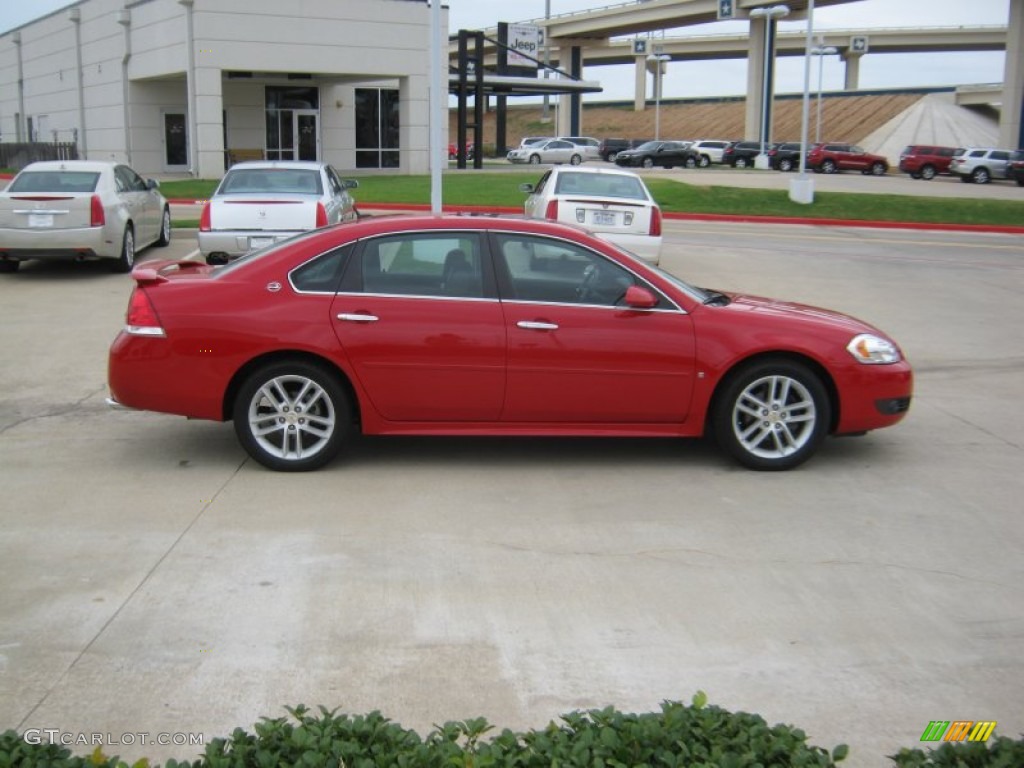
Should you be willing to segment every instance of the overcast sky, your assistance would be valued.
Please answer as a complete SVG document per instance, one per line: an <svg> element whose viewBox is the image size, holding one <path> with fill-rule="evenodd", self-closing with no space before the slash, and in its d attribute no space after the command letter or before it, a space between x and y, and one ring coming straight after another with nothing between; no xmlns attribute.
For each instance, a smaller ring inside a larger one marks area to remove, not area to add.
<svg viewBox="0 0 1024 768"><path fill-rule="evenodd" d="M849 29L853 28L982 25L1006 25L1010 0L860 0L839 6L819 8L815 15L815 28ZM1004 54L995 52L932 54L868 54L860 64L860 88L930 86L1000 82L1003 77ZM499 21L517 22L542 17L549 2L552 16L615 4L607 0L491 0L448 0L450 30L492 27ZM673 62L668 65L664 83L665 98L743 94L746 88L746 62L740 59L715 62ZM586 67L583 77L603 83L604 93L586 97L587 100L632 99L633 67ZM7 30L70 4L67 0L32 0L28 2L0 0L0 31ZM802 91L803 77L802 57L784 57L779 60L776 91L781 93ZM668 32L672 35L728 33L733 34L746 32L747 22L726 22ZM825 90L843 88L844 68L838 57L825 57L822 74ZM805 29L805 22L781 22L780 29ZM512 6L516 10L511 15L505 11Z"/></svg>

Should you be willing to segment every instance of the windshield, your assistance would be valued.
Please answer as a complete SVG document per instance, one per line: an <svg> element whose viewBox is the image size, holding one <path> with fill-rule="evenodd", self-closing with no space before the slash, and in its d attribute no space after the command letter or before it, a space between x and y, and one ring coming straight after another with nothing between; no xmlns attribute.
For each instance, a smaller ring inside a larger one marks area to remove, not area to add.
<svg viewBox="0 0 1024 768"><path fill-rule="evenodd" d="M38 192L59 193L90 193L95 191L100 176L99 172L74 171L27 171L20 174L9 187L7 191L18 193Z"/></svg>
<svg viewBox="0 0 1024 768"><path fill-rule="evenodd" d="M635 150L642 151L640 150L647 151L657 149L662 143L658 141L648 141L638 146Z"/></svg>

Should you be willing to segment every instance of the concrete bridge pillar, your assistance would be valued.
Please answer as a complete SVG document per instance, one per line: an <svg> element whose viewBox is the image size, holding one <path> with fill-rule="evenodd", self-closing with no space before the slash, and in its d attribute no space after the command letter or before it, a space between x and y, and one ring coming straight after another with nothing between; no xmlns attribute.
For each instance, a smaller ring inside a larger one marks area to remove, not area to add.
<svg viewBox="0 0 1024 768"><path fill-rule="evenodd" d="M861 58L863 54L858 52L856 53L850 50L846 50L840 55L846 64L845 73L844 90L849 91L857 90L859 86L859 67Z"/></svg>
<svg viewBox="0 0 1024 768"><path fill-rule="evenodd" d="M764 98L765 54L766 25L770 22L765 18L751 18L749 32L747 96L746 100L744 140L753 141L760 140L761 118Z"/></svg>
<svg viewBox="0 0 1024 768"><path fill-rule="evenodd" d="M999 146L1007 148L1024 148L1024 0L1010 0L1003 88L1003 100L1001 112Z"/></svg>
<svg viewBox="0 0 1024 768"><path fill-rule="evenodd" d="M638 112L644 111L646 99L646 56L637 56L635 62L634 110Z"/></svg>

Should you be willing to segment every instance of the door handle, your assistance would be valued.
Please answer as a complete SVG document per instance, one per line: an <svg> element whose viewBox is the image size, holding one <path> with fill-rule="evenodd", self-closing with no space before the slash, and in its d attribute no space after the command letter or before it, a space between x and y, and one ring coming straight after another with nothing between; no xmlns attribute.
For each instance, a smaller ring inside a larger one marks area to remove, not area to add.
<svg viewBox="0 0 1024 768"><path fill-rule="evenodd" d="M341 313L337 315L337 319L345 321L364 323L375 322L379 320L377 316L367 313Z"/></svg>
<svg viewBox="0 0 1024 768"><path fill-rule="evenodd" d="M558 330L559 326L556 324L538 321L520 321L516 323L518 327L529 330Z"/></svg>

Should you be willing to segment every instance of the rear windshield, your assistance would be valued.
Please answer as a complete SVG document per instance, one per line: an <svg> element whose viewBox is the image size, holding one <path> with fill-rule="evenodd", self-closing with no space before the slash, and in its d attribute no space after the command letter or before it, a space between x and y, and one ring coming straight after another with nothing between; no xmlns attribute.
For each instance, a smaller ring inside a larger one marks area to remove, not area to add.
<svg viewBox="0 0 1024 768"><path fill-rule="evenodd" d="M645 189L639 178L609 174L597 174L566 172L558 175L555 194L571 194L642 200L649 200Z"/></svg>
<svg viewBox="0 0 1024 768"><path fill-rule="evenodd" d="M95 191L100 176L99 172L73 171L53 170L55 171L30 171L21 173L12 183L8 189L9 192L25 193L34 192L61 193L91 193Z"/></svg>
<svg viewBox="0 0 1024 768"><path fill-rule="evenodd" d="M277 193L322 195L323 191L319 170L287 169L238 169L229 170L216 194L252 193L271 194Z"/></svg>

